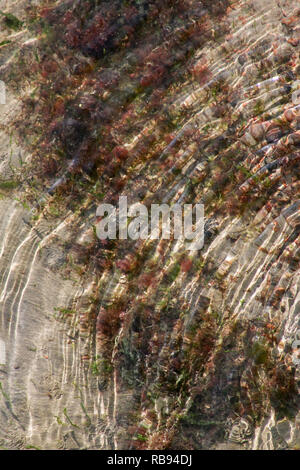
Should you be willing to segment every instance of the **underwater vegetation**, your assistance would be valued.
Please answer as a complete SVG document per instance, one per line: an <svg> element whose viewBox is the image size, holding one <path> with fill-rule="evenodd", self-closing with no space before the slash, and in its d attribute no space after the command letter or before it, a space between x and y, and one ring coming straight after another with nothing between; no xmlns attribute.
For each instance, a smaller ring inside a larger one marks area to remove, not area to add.
<svg viewBox="0 0 300 470"><path fill-rule="evenodd" d="M82 446L89 448L170 449L259 448L295 448L299 439L299 372L293 361L292 343L299 316L300 105L293 101L293 91L300 89L299 36L300 9L296 2L272 2L268 8L262 1L130 0L126 1L63 0L27 6L22 17L0 11L2 24L12 33L26 29L26 38L10 63L1 73L10 93L20 94L21 109L9 123L20 144L31 155L27 162L14 170L14 177L0 182L0 194L13 194L35 214L29 222L40 238L48 271L80 286L70 304L55 308L55 320L60 328L67 327L61 357L69 347L76 356L76 373L82 381L75 391L80 399L80 413L62 405L55 415L55 425L59 430L68 425ZM116 204L120 195L127 195L130 203L141 202L148 208L153 204L205 204L204 249L191 254L173 240L99 240L95 233L97 204ZM63 255L51 264L51 253L60 248ZM294 431L288 436L281 431L283 422ZM51 236L44 236L44 224L51 226ZM24 90L20 93L20 72ZM82 417L85 427L78 424Z"/></svg>

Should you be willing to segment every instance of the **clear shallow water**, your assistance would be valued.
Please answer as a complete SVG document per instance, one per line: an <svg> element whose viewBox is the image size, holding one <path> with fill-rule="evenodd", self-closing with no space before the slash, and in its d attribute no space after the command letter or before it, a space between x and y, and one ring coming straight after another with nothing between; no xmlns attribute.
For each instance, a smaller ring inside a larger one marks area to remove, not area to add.
<svg viewBox="0 0 300 470"><path fill-rule="evenodd" d="M6 362L6 347L5 343L1 338L0 341L0 364L5 364Z"/></svg>

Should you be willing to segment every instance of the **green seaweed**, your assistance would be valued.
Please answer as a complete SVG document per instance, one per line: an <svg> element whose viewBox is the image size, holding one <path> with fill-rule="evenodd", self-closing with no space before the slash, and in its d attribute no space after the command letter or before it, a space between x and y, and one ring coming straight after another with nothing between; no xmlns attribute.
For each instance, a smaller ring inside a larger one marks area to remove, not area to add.
<svg viewBox="0 0 300 470"><path fill-rule="evenodd" d="M79 429L79 426L73 423L71 419L70 418L67 413L67 409L65 408L64 407L63 413L69 423L72 426Z"/></svg>
<svg viewBox="0 0 300 470"><path fill-rule="evenodd" d="M7 27L14 30L15 31L17 31L21 29L24 23L24 22L20 20L14 15L10 13L4 13L4 12L0 10L0 13L3 17L4 15L4 21Z"/></svg>

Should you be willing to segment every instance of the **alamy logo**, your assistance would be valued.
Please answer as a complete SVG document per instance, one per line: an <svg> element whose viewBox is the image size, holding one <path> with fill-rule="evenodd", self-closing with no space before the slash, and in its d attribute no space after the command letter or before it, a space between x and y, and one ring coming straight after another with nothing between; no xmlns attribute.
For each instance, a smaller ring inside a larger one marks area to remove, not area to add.
<svg viewBox="0 0 300 470"><path fill-rule="evenodd" d="M0 80L0 106L2 103L2 105L6 104L6 87L4 82Z"/></svg>
<svg viewBox="0 0 300 470"><path fill-rule="evenodd" d="M159 239L160 237L164 239L176 239L187 240L186 249L191 251L201 249L204 244L204 208L203 204L184 204L183 207L179 204L175 204L171 207L166 204L152 204L150 214L148 213L148 209L143 203L135 203L128 208L126 196L120 196L118 208L110 204L100 204L97 209L96 216L101 219L97 222L96 231L98 238L102 240L118 238L122 240L129 238L134 240L141 239ZM173 228L171 222L171 213L173 216Z"/></svg>

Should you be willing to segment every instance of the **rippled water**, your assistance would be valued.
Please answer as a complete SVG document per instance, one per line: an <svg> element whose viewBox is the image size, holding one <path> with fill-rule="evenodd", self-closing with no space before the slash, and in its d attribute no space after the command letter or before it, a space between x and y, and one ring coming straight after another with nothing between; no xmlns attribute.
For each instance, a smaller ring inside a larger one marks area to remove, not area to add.
<svg viewBox="0 0 300 470"><path fill-rule="evenodd" d="M21 449L29 445L45 448L127 449L137 445L194 448L234 447L266 449L295 448L300 443L298 403L290 405L290 414L282 410L280 399L272 394L283 371L291 372L291 344L299 324L300 287L299 266L299 153L300 105L293 99L293 92L298 90L299 68L299 18L297 1L233 2L220 21L224 30L219 32L217 19L208 40L201 43L189 58L189 42L180 40L182 24L168 30L166 44L178 35L178 44L169 50L188 58L179 63L179 68L188 70L182 82L177 82L176 68L170 70L164 80L176 77L160 100L157 112L147 113L152 91L132 101L132 90L124 87L129 83L138 88L134 74L145 73L149 64L133 73L128 64L132 56L120 55L109 64L120 78L88 121L95 133L107 118L103 110L112 113L114 125L120 123L127 107L132 105L137 131L115 133L129 155L120 168L126 177L125 187L118 191L120 173L114 174L108 161L99 164L99 176L108 199L123 191L135 202L146 194L150 202L170 203L203 202L207 208L205 249L187 261L180 244L161 240L151 248L146 242L109 249L102 245L96 253L88 248L94 242L93 229L96 207L91 184L81 207L71 208L55 217L50 210L59 191L70 181L79 195L84 193L93 162L82 162L86 149L61 161L57 172L44 180L29 208L19 203L24 195L33 191L30 178L12 193L6 190L0 202L0 380L5 396L0 396L0 446ZM8 132L7 123L13 123L20 110L20 99L33 93L29 82L17 90L8 85L7 104L1 109L0 150L0 179L12 181L22 162L31 163L27 144L17 144ZM0 40L11 40L10 44L0 48L0 78L13 80L15 52L21 50L30 57L39 40L23 29L8 36L0 31ZM265 342L279 365L271 378L261 364L257 351ZM8 8L17 15L23 15L24 2L0 1L0 9ZM83 76L80 90L73 95L78 109L86 106L85 84ZM147 431L147 439L140 442L128 430L135 427ZM167 110L170 125L177 122L172 131L163 127L160 120ZM91 258L99 256L101 263L99 271L90 268ZM133 55L145 47L142 40L132 47ZM86 93L100 97L91 84ZM36 220L36 208L46 207ZM267 394L268 386L273 397L271 406ZM82 51L94 59L90 48ZM71 53L81 58L81 49ZM178 432L171 436L168 429Z"/></svg>

